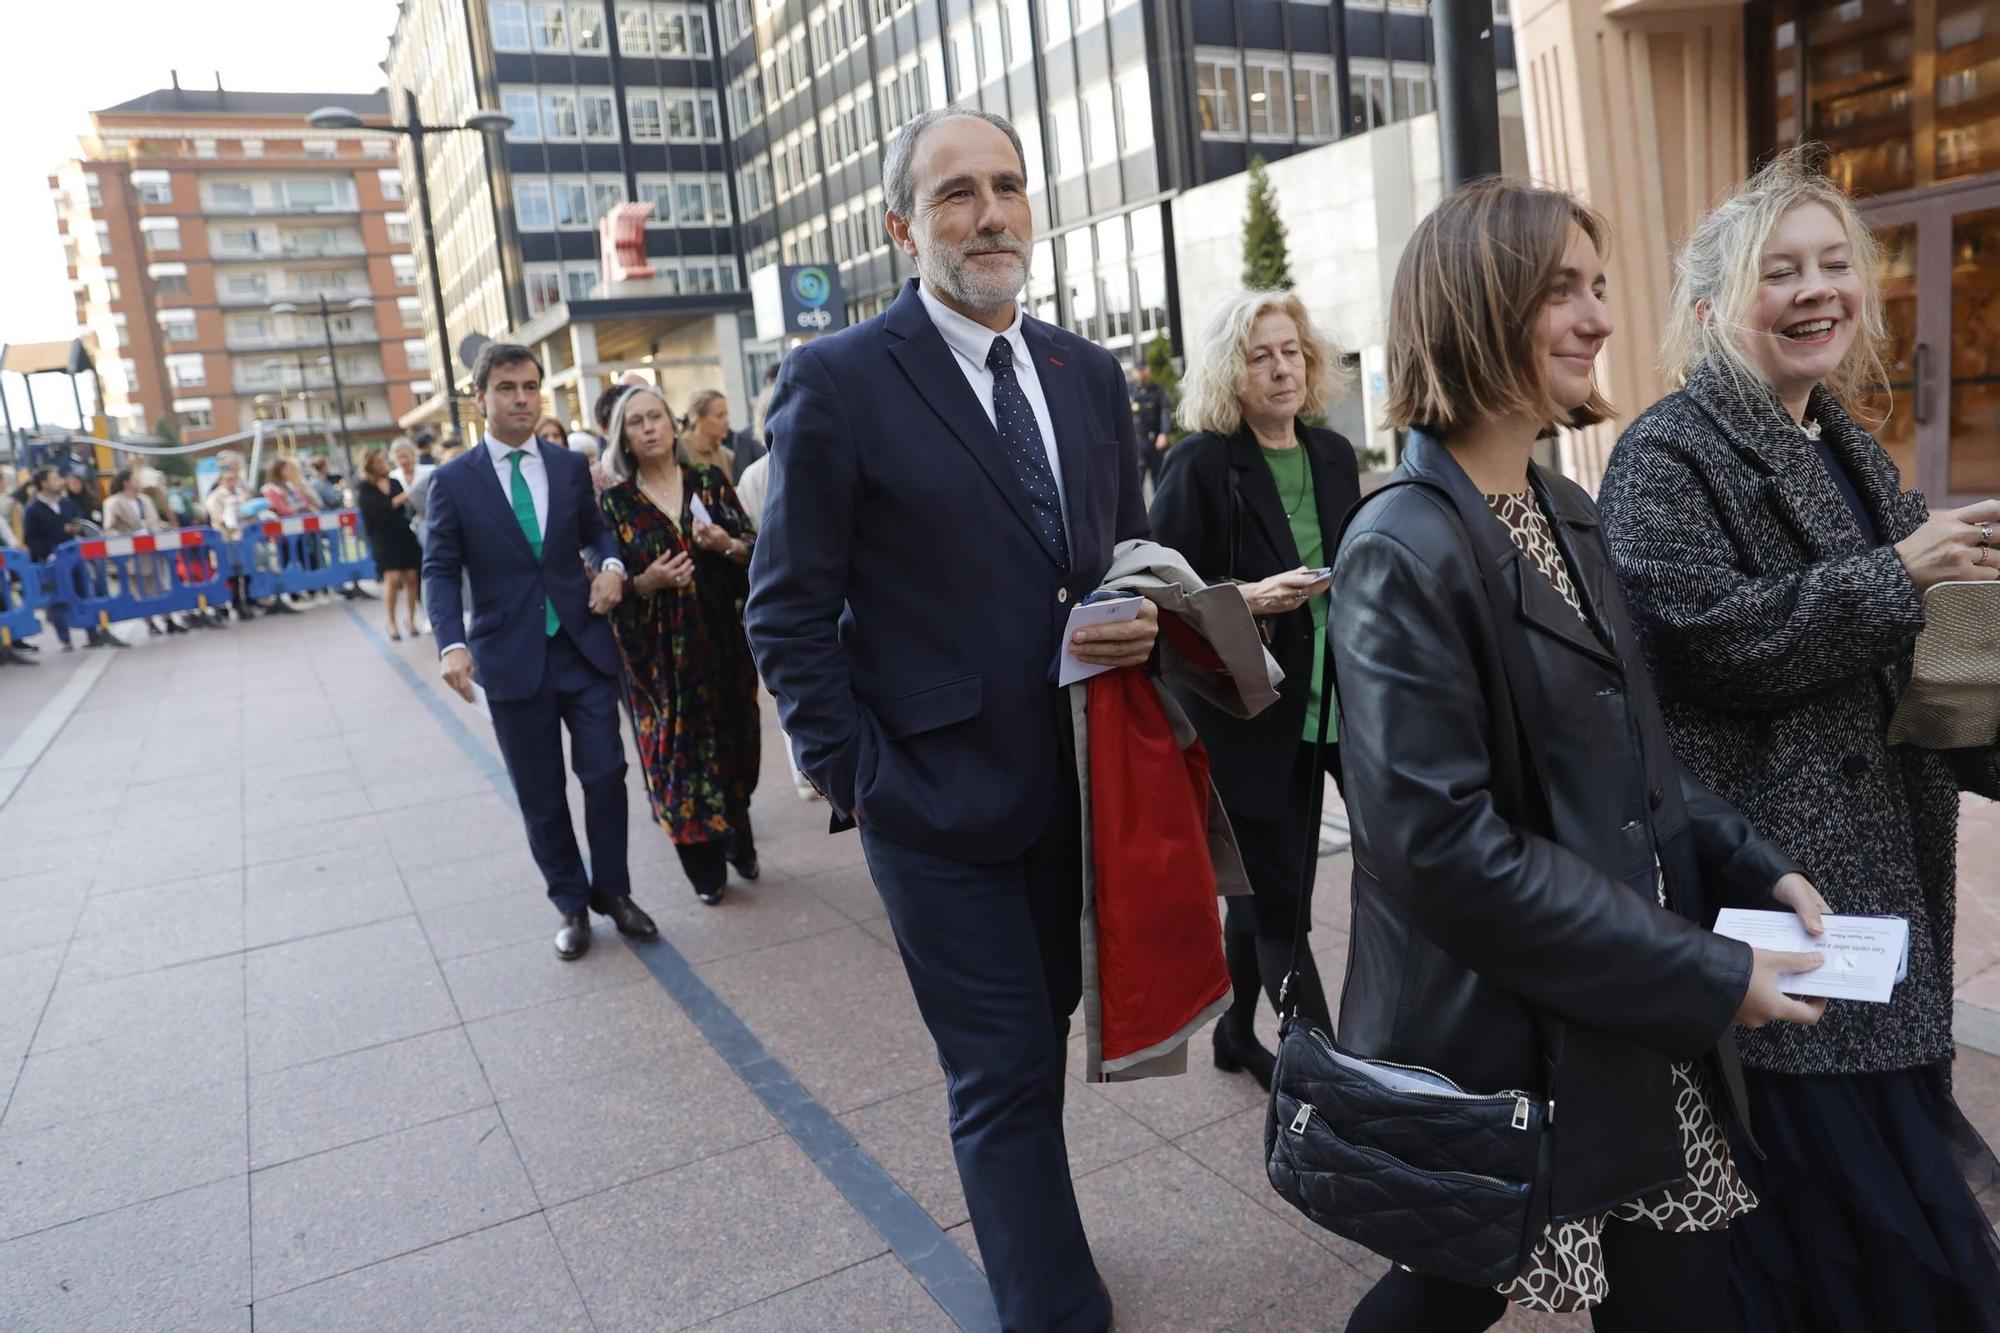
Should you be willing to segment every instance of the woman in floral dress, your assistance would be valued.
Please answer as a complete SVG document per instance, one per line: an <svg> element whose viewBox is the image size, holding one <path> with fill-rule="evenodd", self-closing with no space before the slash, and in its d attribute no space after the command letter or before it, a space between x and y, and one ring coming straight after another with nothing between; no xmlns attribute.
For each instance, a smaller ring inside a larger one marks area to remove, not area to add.
<svg viewBox="0 0 2000 1333"><path fill-rule="evenodd" d="M746 881L759 875L748 809L759 776L760 744L756 672L741 620L754 532L727 477L713 467L677 463L672 412L658 390L647 384L624 393L613 412L606 463L612 482L599 499L629 575L627 594L611 617L626 668L625 681L641 764L656 820L666 829L698 898L710 906L721 901L731 864Z"/></svg>

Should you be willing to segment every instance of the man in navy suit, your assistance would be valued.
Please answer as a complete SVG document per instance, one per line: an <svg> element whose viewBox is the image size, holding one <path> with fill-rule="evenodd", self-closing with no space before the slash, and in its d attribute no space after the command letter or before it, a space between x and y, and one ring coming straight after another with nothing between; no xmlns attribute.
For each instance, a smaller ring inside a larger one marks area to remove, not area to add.
<svg viewBox="0 0 2000 1333"><path fill-rule="evenodd" d="M1081 851L1073 735L1053 670L1071 607L1098 587L1116 542L1146 535L1126 378L1114 356L1059 328L1023 316L1018 304L1033 240L1023 153L1012 126L993 114L952 107L920 115L895 134L884 159L889 232L920 273L882 317L800 347L787 357L767 415L771 475L746 611L750 640L803 769L836 810L836 826L854 822L949 1084L951 1136L970 1215L1003 1327L1024 1330L1099 1330L1110 1324L1111 1305L1090 1257L1069 1175L1062 1122L1067 1022L1080 997ZM1084 632L1078 655L1113 667L1147 662L1158 626L1149 602L1138 621Z"/></svg>
<svg viewBox="0 0 2000 1333"><path fill-rule="evenodd" d="M565 448L544 446L533 433L542 412L541 365L525 346L488 342L475 363L475 388L488 428L482 443L431 474L427 507L428 538L423 565L426 603L440 645L441 676L470 703L475 678L485 689L495 730L525 823L529 844L562 922L554 943L559 958L573 961L589 948L591 909L610 917L624 935L648 939L658 934L653 922L631 899L627 860L626 772L617 698L620 660L605 617L621 600L626 573L599 510L585 461ZM571 763L583 788L591 867L586 873L567 805L562 729L570 735ZM466 630L461 575L470 580L473 605L470 632Z"/></svg>

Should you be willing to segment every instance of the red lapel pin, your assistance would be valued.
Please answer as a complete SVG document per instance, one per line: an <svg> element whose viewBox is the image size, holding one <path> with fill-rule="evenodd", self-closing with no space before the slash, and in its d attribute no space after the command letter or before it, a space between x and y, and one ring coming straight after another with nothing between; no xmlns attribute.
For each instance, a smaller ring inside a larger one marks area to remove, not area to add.
<svg viewBox="0 0 2000 1333"><path fill-rule="evenodd" d="M1061 367L1065 364L1060 360L1051 356L1047 358L1052 366Z"/></svg>

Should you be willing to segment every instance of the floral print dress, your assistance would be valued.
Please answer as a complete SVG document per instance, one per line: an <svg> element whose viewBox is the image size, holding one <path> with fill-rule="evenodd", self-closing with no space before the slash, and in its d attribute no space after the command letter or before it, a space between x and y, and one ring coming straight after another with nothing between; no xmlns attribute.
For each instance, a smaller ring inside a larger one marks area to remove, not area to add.
<svg viewBox="0 0 2000 1333"><path fill-rule="evenodd" d="M606 488L599 501L629 575L625 595L610 618L626 668L625 686L635 727L637 749L655 817L677 846L721 840L749 827L749 804L760 774L760 731L756 672L741 618L747 583L746 571L725 556L695 547L690 499L699 494L713 521L735 537L751 542L755 533L725 475L715 467L682 467L682 513L669 519L632 479ZM631 582L658 558L692 551L695 567L693 584L686 589L662 588L649 597L638 592Z"/></svg>

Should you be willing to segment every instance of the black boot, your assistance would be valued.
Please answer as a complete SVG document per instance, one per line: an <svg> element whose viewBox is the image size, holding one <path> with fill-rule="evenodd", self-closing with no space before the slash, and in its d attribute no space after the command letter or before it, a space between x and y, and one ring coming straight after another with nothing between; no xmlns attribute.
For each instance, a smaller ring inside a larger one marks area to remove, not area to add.
<svg viewBox="0 0 2000 1333"><path fill-rule="evenodd" d="M1248 932L1224 931L1225 953L1232 984L1232 1007L1218 1019L1213 1034L1215 1067L1227 1073L1247 1071L1268 1091L1275 1065L1275 1056L1261 1045L1254 1033L1254 1017L1262 988L1256 937Z"/></svg>
<svg viewBox="0 0 2000 1333"><path fill-rule="evenodd" d="M759 879L760 869L752 832L748 823L732 832L728 862L736 871L740 878L747 882L753 882Z"/></svg>

